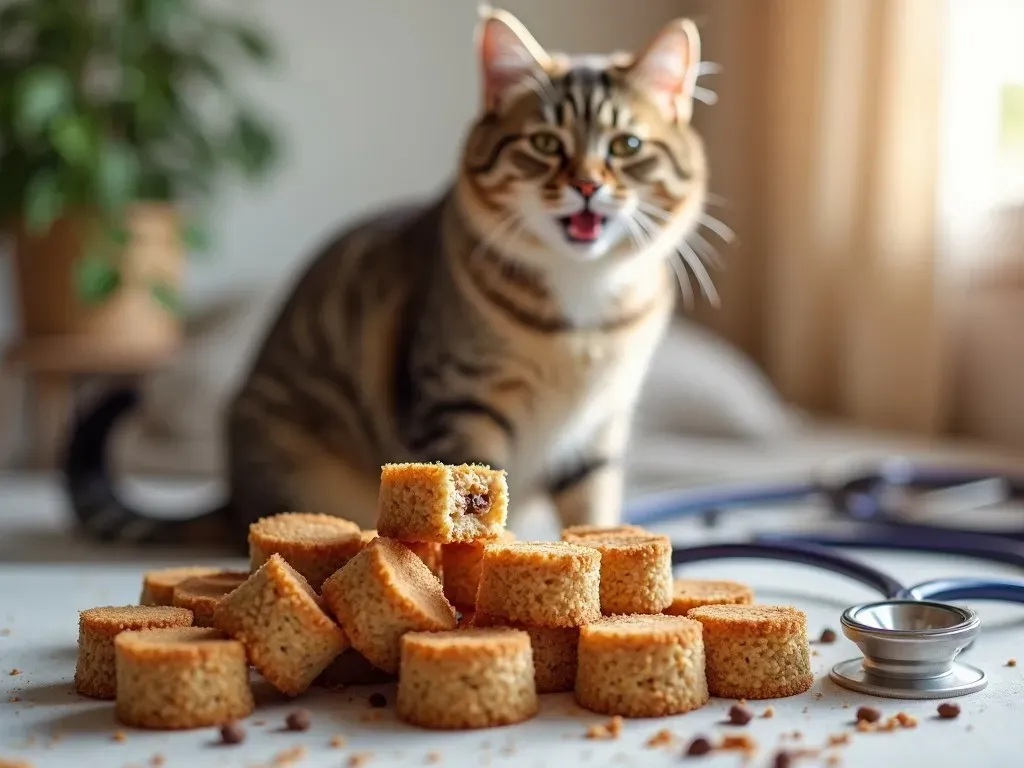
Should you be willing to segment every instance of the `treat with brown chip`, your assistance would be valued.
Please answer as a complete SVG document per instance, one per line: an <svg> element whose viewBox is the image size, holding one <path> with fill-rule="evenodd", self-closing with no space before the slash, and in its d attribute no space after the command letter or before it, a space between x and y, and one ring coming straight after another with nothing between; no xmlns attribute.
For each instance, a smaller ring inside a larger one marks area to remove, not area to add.
<svg viewBox="0 0 1024 768"><path fill-rule="evenodd" d="M373 685L394 681L396 676L375 667L361 654L353 648L349 648L341 653L314 681L315 686L331 689L339 689L361 685Z"/></svg>
<svg viewBox="0 0 1024 768"><path fill-rule="evenodd" d="M212 627L215 610L223 598L246 581L250 574L245 571L219 571L213 574L194 576L182 581L174 588L172 596L172 605L192 610L194 616L193 625L200 627Z"/></svg>
<svg viewBox="0 0 1024 768"><path fill-rule="evenodd" d="M377 537L345 566L328 579L323 586L323 600L344 628L353 646L376 667L392 674L397 673L400 659L400 637L407 632L448 630L456 628L456 612L444 597L442 585L418 556L402 543L389 538Z"/></svg>
<svg viewBox="0 0 1024 768"><path fill-rule="evenodd" d="M330 515L296 512L286 512L263 518L250 525L248 537L250 569L253 573L266 562L272 554L279 554L290 565L318 592L325 580L358 553L363 545L362 532L354 522Z"/></svg>
<svg viewBox="0 0 1024 768"><path fill-rule="evenodd" d="M303 692L349 644L346 634L324 610L320 599L306 580L276 552L243 584L223 599L217 608L214 617L215 626L244 645L250 661L267 681L286 695L295 696Z"/></svg>
<svg viewBox="0 0 1024 768"><path fill-rule="evenodd" d="M711 695L724 698L752 700L792 696L807 691L813 683L806 617L802 611L790 606L748 605L706 605L691 609L687 615L702 624L706 658L706 674Z"/></svg>
<svg viewBox="0 0 1024 768"><path fill-rule="evenodd" d="M487 728L523 722L535 716L539 708L529 636L524 631L504 628L476 628L445 632L411 632L401 638L401 667L397 695L397 714L403 721L425 728L446 730Z"/></svg>
<svg viewBox="0 0 1024 768"><path fill-rule="evenodd" d="M509 542L489 544L483 554L476 606L477 612L515 624L540 627L575 627L600 618L600 552L593 548L562 542Z"/></svg>
<svg viewBox="0 0 1024 768"><path fill-rule="evenodd" d="M701 624L688 618L662 615L628 615L608 617L580 628L575 698L579 705L596 713L629 717L660 717L685 713L703 706L709 699Z"/></svg>
<svg viewBox="0 0 1024 768"><path fill-rule="evenodd" d="M673 597L671 605L663 611L667 614L685 616L690 609L704 605L725 604L750 604L754 602L754 591L747 585L739 582L726 580L692 579L675 579L673 583Z"/></svg>
<svg viewBox="0 0 1024 768"><path fill-rule="evenodd" d="M627 532L623 534L582 536L577 539L579 545L593 548L600 552L600 580L601 610L604 615L651 614L660 613L671 604L673 588L672 569L672 547L668 536Z"/></svg>
<svg viewBox="0 0 1024 768"><path fill-rule="evenodd" d="M189 627L125 632L115 638L117 676L116 715L126 725L150 729L186 729L218 726L248 716L255 709L245 651L241 643L227 638L216 629Z"/></svg>
<svg viewBox="0 0 1024 768"><path fill-rule="evenodd" d="M155 628L186 627L192 626L193 616L190 610L168 606L110 606L82 610L79 615L78 653L74 679L74 689L79 694L100 699L114 699L116 694L115 638L120 632Z"/></svg>
<svg viewBox="0 0 1024 768"><path fill-rule="evenodd" d="M212 575L222 572L221 568L206 566L182 566L155 570L146 572L143 578L143 585L139 602L142 605L161 605L168 606L172 605L173 592L175 587L184 580L195 577Z"/></svg>
<svg viewBox="0 0 1024 768"><path fill-rule="evenodd" d="M496 539L503 532L507 514L508 492L505 472L480 465L448 465L437 463L386 464L382 469L379 493L377 531L382 536L409 542L449 543Z"/></svg>
<svg viewBox="0 0 1024 768"><path fill-rule="evenodd" d="M564 528L561 534L562 541L573 543L580 543L589 538L598 537L602 538L612 536L649 536L650 532L639 526L627 524L615 526L577 525Z"/></svg>
<svg viewBox="0 0 1024 768"><path fill-rule="evenodd" d="M442 545L443 580L445 596L457 609L471 611L475 608L476 595L479 583L481 563L486 542L473 542ZM506 530L499 536L498 541L510 542L515 540L514 534Z"/></svg>
<svg viewBox="0 0 1024 768"><path fill-rule="evenodd" d="M532 649L536 688L539 694L573 691L575 685L577 670L577 651L580 632L578 627L557 627L553 628L513 625L503 620L475 613L472 625L477 627L500 626L509 626L524 631L529 635Z"/></svg>

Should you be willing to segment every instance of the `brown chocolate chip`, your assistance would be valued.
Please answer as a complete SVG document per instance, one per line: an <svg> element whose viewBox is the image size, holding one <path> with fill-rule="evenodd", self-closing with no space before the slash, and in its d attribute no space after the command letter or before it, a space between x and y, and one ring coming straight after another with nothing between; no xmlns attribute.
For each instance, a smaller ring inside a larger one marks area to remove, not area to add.
<svg viewBox="0 0 1024 768"><path fill-rule="evenodd" d="M857 710L856 717L857 722L864 722L873 723L877 722L881 719L882 715L881 711L877 708L865 706L862 706Z"/></svg>
<svg viewBox="0 0 1024 768"><path fill-rule="evenodd" d="M948 719L957 718L962 710L958 704L951 702L944 702L937 706L937 712L940 718Z"/></svg>
<svg viewBox="0 0 1024 768"><path fill-rule="evenodd" d="M230 721L221 726L220 732L222 743L234 745L243 742L246 736L245 730L236 721Z"/></svg>
<svg viewBox="0 0 1024 768"><path fill-rule="evenodd" d="M311 725L311 715L309 711L304 709L299 709L289 714L286 719L286 725L288 730L297 731L304 731L309 729Z"/></svg>
<svg viewBox="0 0 1024 768"><path fill-rule="evenodd" d="M712 752L712 746L708 739L701 737L696 737L690 743L686 751L686 756L702 756Z"/></svg>
<svg viewBox="0 0 1024 768"><path fill-rule="evenodd" d="M471 513L476 514L481 514L487 511L490 507L490 502L489 495L485 493L481 494L472 494L467 497L467 500Z"/></svg>
<svg viewBox="0 0 1024 768"><path fill-rule="evenodd" d="M821 633L819 640L820 643L830 644L835 642L837 638L836 632L830 628L825 628Z"/></svg>
<svg viewBox="0 0 1024 768"><path fill-rule="evenodd" d="M781 751L775 754L773 762L773 768L790 768L793 762L793 760L790 754L784 751Z"/></svg>
<svg viewBox="0 0 1024 768"><path fill-rule="evenodd" d="M729 710L729 720L732 724L739 725L745 725L749 723L753 717L753 713L747 708L738 704L732 706Z"/></svg>
<svg viewBox="0 0 1024 768"><path fill-rule="evenodd" d="M384 708L387 704L387 700L385 696L378 692L379 693L374 693L369 696L369 703L371 707L378 708Z"/></svg>

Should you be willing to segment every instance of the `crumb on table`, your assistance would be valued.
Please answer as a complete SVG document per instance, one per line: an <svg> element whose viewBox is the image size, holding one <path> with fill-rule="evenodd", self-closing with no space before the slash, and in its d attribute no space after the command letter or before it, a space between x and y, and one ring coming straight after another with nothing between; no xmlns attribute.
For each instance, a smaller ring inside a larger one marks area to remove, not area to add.
<svg viewBox="0 0 1024 768"><path fill-rule="evenodd" d="M843 733L830 734L827 739L827 744L829 747L842 746L850 744L851 740L850 734L846 732L841 732Z"/></svg>
<svg viewBox="0 0 1024 768"><path fill-rule="evenodd" d="M300 745L297 745L277 753L273 758L272 765L278 768L284 768L296 763L304 758L306 754L306 748Z"/></svg>
<svg viewBox="0 0 1024 768"><path fill-rule="evenodd" d="M1017 661L1015 658L1011 658L1006 662L1006 666L1010 667L1014 667L1017 665Z"/></svg>
<svg viewBox="0 0 1024 768"><path fill-rule="evenodd" d="M728 735L724 736L718 748L720 751L741 751L749 753L755 752L758 747L756 740L748 734L740 734L738 735Z"/></svg>
<svg viewBox="0 0 1024 768"><path fill-rule="evenodd" d="M112 740L116 742L125 742L127 739L127 734L121 730L117 730L112 736Z"/></svg>
<svg viewBox="0 0 1024 768"><path fill-rule="evenodd" d="M770 719L774 717L775 711L773 707L769 706L762 712L762 717L766 719Z"/></svg>
<svg viewBox="0 0 1024 768"><path fill-rule="evenodd" d="M329 745L333 748L341 748L345 746L346 742L346 738L340 735L336 735L331 737L329 741Z"/></svg>
<svg viewBox="0 0 1024 768"><path fill-rule="evenodd" d="M372 753L366 752L361 752L359 753L355 753L350 756L347 764L349 768L359 768L369 762Z"/></svg>
<svg viewBox="0 0 1024 768"><path fill-rule="evenodd" d="M12 676L16 676L22 674L22 670L18 668L12 668L9 673Z"/></svg>
<svg viewBox="0 0 1024 768"><path fill-rule="evenodd" d="M623 722L622 716L614 716L606 722L602 724L595 724L588 727L586 734L586 738L591 739L617 739L621 733Z"/></svg>
<svg viewBox="0 0 1024 768"><path fill-rule="evenodd" d="M426 759L426 763L431 764L435 764L441 761L441 754L435 751L427 754Z"/></svg>
<svg viewBox="0 0 1024 768"><path fill-rule="evenodd" d="M166 762L166 758L161 753L155 753L150 759L150 765L156 768L161 768Z"/></svg>
<svg viewBox="0 0 1024 768"><path fill-rule="evenodd" d="M646 747L653 748L665 746L672 744L674 740L674 736L670 730L663 728L655 733L646 740L645 745Z"/></svg>

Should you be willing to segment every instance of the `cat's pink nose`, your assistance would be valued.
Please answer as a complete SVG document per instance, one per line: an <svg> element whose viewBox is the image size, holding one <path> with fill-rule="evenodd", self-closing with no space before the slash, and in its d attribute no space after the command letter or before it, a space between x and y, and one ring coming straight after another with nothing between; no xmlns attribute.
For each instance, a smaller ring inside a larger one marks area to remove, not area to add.
<svg viewBox="0 0 1024 768"><path fill-rule="evenodd" d="M572 186L585 198L590 198L596 192L600 185L596 182L584 180L579 180L572 182Z"/></svg>

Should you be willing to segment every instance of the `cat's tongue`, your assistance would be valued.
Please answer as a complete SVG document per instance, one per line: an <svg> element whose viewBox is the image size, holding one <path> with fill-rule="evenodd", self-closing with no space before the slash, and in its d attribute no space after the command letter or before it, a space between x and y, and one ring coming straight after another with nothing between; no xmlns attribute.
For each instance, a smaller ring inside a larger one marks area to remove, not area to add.
<svg viewBox="0 0 1024 768"><path fill-rule="evenodd" d="M597 239L601 232L601 221L598 215L589 211L582 211L569 216L568 233L570 237L576 240L587 241L593 241Z"/></svg>

